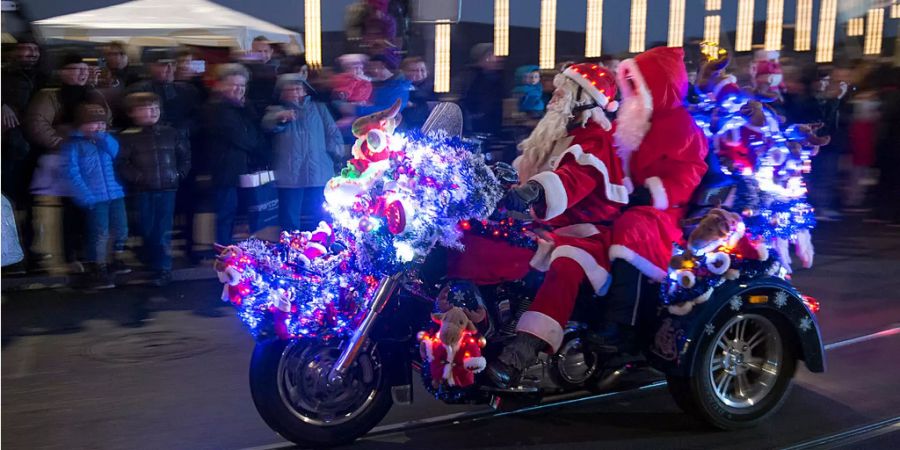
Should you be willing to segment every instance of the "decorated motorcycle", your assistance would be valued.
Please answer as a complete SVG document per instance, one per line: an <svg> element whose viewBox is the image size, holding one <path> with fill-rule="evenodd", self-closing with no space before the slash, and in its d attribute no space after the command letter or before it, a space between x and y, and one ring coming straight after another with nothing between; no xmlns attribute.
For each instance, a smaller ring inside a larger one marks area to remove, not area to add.
<svg viewBox="0 0 900 450"><path fill-rule="evenodd" d="M394 403L412 403L412 383L420 382L437 398L448 403L487 404L501 408L544 401L558 394L601 392L654 382L661 371L678 406L719 428L732 429L754 425L773 413L783 402L799 359L813 372L824 371L824 354L815 314L819 305L790 286L778 255L747 234L740 215L714 209L697 224L663 284L647 282L640 292L637 351L609 347L602 338L604 301L586 288L557 353L544 355L527 370L522 384L511 389L494 389L481 370L513 336L518 317L526 310L541 280L533 273L521 279L486 285L448 277L448 252L459 252L467 236L490 242L511 258L534 249L529 223L496 215L495 206L516 177L507 170L491 170L459 135L461 116L454 104L441 104L420 133L395 134L397 107L357 120L352 161L325 187L326 207L334 221L313 231L284 233L277 244L252 239L223 249L215 269L224 285L222 298L233 304L257 341L249 371L253 401L266 424L285 438L302 446L326 446L352 442L380 423Z"/></svg>

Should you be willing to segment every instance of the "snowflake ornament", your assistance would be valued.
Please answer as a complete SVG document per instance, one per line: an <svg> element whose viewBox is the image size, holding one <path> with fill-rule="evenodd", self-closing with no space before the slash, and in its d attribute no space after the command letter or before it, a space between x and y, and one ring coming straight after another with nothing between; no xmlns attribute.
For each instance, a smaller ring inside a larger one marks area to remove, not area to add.
<svg viewBox="0 0 900 450"><path fill-rule="evenodd" d="M801 318L799 325L799 327L802 331L806 332L809 331L812 327L812 319L808 316Z"/></svg>
<svg viewBox="0 0 900 450"><path fill-rule="evenodd" d="M711 323L707 323L704 328L704 330L707 335L711 335L715 332L715 328Z"/></svg>
<svg viewBox="0 0 900 450"><path fill-rule="evenodd" d="M776 307L781 308L785 306L787 302L788 298L787 294L782 291L778 291L775 296L774 303Z"/></svg>
<svg viewBox="0 0 900 450"><path fill-rule="evenodd" d="M729 300L730 308L734 311L738 311L741 307L743 303L742 298L739 296L735 295Z"/></svg>
<svg viewBox="0 0 900 450"><path fill-rule="evenodd" d="M453 300L454 304L461 305L465 304L466 299L465 295L461 290L457 290L457 291L453 293Z"/></svg>

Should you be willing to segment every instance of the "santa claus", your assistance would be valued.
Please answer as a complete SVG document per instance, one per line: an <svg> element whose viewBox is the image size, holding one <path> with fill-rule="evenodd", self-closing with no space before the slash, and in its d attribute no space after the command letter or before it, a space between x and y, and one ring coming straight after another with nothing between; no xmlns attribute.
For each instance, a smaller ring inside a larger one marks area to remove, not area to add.
<svg viewBox="0 0 900 450"><path fill-rule="evenodd" d="M608 251L612 235L608 226L628 200L628 191L621 163L613 150L611 125L604 112L616 109L616 86L613 74L597 64L575 64L554 78L555 90L546 114L531 135L521 145L522 155L514 164L519 171L521 184L509 192L503 202L509 210L528 211L547 229L539 233L539 247L531 262L531 267L548 273L531 306L518 320L516 337L488 367L488 375L500 387L509 387L518 383L522 373L543 349L556 351L562 343L564 328L573 310L581 284L587 280L598 295L608 291L610 266Z"/></svg>
<svg viewBox="0 0 900 450"><path fill-rule="evenodd" d="M657 47L624 61L619 65L617 77L623 99L616 123L615 140L618 152L634 185L628 208L614 223L610 259L627 261L634 269L631 274L617 272L614 277L616 283L638 287L642 276L661 281L665 277L667 264L672 254L673 243L682 240L681 220L685 214L689 199L706 171L707 140L683 104L688 84L682 48Z"/></svg>

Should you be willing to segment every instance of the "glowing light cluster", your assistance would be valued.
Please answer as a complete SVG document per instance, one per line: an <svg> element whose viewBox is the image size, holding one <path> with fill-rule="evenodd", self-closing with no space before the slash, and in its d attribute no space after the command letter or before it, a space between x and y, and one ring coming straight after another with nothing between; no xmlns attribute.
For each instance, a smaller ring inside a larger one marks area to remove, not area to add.
<svg viewBox="0 0 900 450"><path fill-rule="evenodd" d="M721 6L722 4L721 0L706 0L705 3L705 9L708 11L716 11L721 10Z"/></svg>
<svg viewBox="0 0 900 450"><path fill-rule="evenodd" d="M305 55L307 63L313 67L321 67L322 63L322 45L321 38L322 34L321 25L321 0L305 0L304 11L304 24L305 28L304 33Z"/></svg>
<svg viewBox="0 0 900 450"><path fill-rule="evenodd" d="M631 6L630 29L629 52L634 53L642 52L645 50L646 30L647 0L632 0Z"/></svg>
<svg viewBox="0 0 900 450"><path fill-rule="evenodd" d="M782 42L783 17L784 7L784 0L768 0L766 25L765 46L765 50L781 50Z"/></svg>
<svg viewBox="0 0 900 450"><path fill-rule="evenodd" d="M822 0L820 5L818 31L816 53L815 61L818 63L824 63L831 62L833 59L835 32L837 12L837 0Z"/></svg>
<svg viewBox="0 0 900 450"><path fill-rule="evenodd" d="M710 15L705 17L704 36L704 40L712 42L718 42L720 36L721 16L717 15Z"/></svg>
<svg viewBox="0 0 900 450"><path fill-rule="evenodd" d="M587 0L586 29L585 57L596 57L601 56L602 50L602 32L603 10L603 0Z"/></svg>
<svg viewBox="0 0 900 450"><path fill-rule="evenodd" d="M556 22L557 0L541 0L540 34L539 63L540 69L553 69L555 65L556 29Z"/></svg>
<svg viewBox="0 0 900 450"><path fill-rule="evenodd" d="M448 22L439 22L435 24L435 61L434 90L438 93L450 92L450 30L451 24Z"/></svg>
<svg viewBox="0 0 900 450"><path fill-rule="evenodd" d="M900 18L900 2L899 2L895 0L890 9L890 18L892 19L896 19Z"/></svg>
<svg viewBox="0 0 900 450"><path fill-rule="evenodd" d="M795 36L794 51L809 51L811 48L811 33L813 4L812 0L797 0Z"/></svg>
<svg viewBox="0 0 900 450"><path fill-rule="evenodd" d="M685 19L685 0L670 0L669 17L668 42L668 46L673 47L681 47L683 46Z"/></svg>
<svg viewBox="0 0 900 450"><path fill-rule="evenodd" d="M508 56L509 50L509 0L494 0L494 54L497 56Z"/></svg>
<svg viewBox="0 0 900 450"><path fill-rule="evenodd" d="M863 17L855 17L848 20L847 25L847 36L856 37L863 36L865 23Z"/></svg>
<svg viewBox="0 0 900 450"><path fill-rule="evenodd" d="M864 49L864 54L869 55L877 55L881 53L883 34L884 12L884 8L873 8L868 11Z"/></svg>
<svg viewBox="0 0 900 450"><path fill-rule="evenodd" d="M753 16L754 12L754 0L739 0L737 18L737 25L735 45L735 51L749 51L752 47L753 24L754 20Z"/></svg>

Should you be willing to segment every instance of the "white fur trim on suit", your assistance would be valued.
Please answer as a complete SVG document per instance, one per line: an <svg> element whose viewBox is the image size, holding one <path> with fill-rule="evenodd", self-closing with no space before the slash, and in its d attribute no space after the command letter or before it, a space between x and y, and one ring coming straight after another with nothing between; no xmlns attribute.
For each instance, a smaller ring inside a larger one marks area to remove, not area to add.
<svg viewBox="0 0 900 450"><path fill-rule="evenodd" d="M733 75L728 75L723 79L716 84L712 92L712 98L717 99L721 90L728 84L736 84L738 79Z"/></svg>
<svg viewBox="0 0 900 450"><path fill-rule="evenodd" d="M645 180L644 185L650 192L653 202L653 207L659 210L665 210L669 208L669 203L666 191L661 179L658 177L650 177Z"/></svg>
<svg viewBox="0 0 900 450"><path fill-rule="evenodd" d="M486 366L486 359L481 356L477 357L472 357L464 358L463 364L466 369L471 371L475 373L480 373Z"/></svg>
<svg viewBox="0 0 900 450"><path fill-rule="evenodd" d="M584 152L583 148L579 145L574 145L570 147L559 157L560 162L567 154L571 154L579 165L593 167L603 176L605 193L608 199L618 203L627 204L628 200L628 188L623 184L614 184L609 177L609 171L606 163L598 158L594 155Z"/></svg>
<svg viewBox="0 0 900 450"><path fill-rule="evenodd" d="M666 271L652 263L629 248L622 245L612 245L609 252L610 260L621 259L627 261L645 275L656 281L660 281L664 279L666 275Z"/></svg>
<svg viewBox="0 0 900 450"><path fill-rule="evenodd" d="M525 311L517 323L516 331L529 333L543 340L551 347L554 353L560 346L563 339L563 328L556 320L545 314L535 311Z"/></svg>
<svg viewBox="0 0 900 450"><path fill-rule="evenodd" d="M559 176L550 171L537 174L530 179L538 183L543 187L546 209L544 216L538 218L542 220L550 220L564 213L568 206L568 199L566 190Z"/></svg>
<svg viewBox="0 0 900 450"><path fill-rule="evenodd" d="M447 353L447 357L444 363L443 371L442 375L443 379L447 381L448 385L454 386L455 384L452 373L453 362L455 357L456 352L452 345L443 344Z"/></svg>
<svg viewBox="0 0 900 450"><path fill-rule="evenodd" d="M539 271L544 272L548 271L552 258L553 250L557 247L552 241L538 240L538 248L535 253L530 262L531 267ZM590 237L600 232L595 225L586 223L581 224L575 224L555 229L553 233L559 236L582 238Z"/></svg>
<svg viewBox="0 0 900 450"><path fill-rule="evenodd" d="M598 264L595 258L586 251L577 247L566 245L562 245L553 250L550 259L550 263L559 258L568 258L578 263L584 271L594 290L599 295L604 295L609 287L610 278L608 272Z"/></svg>

